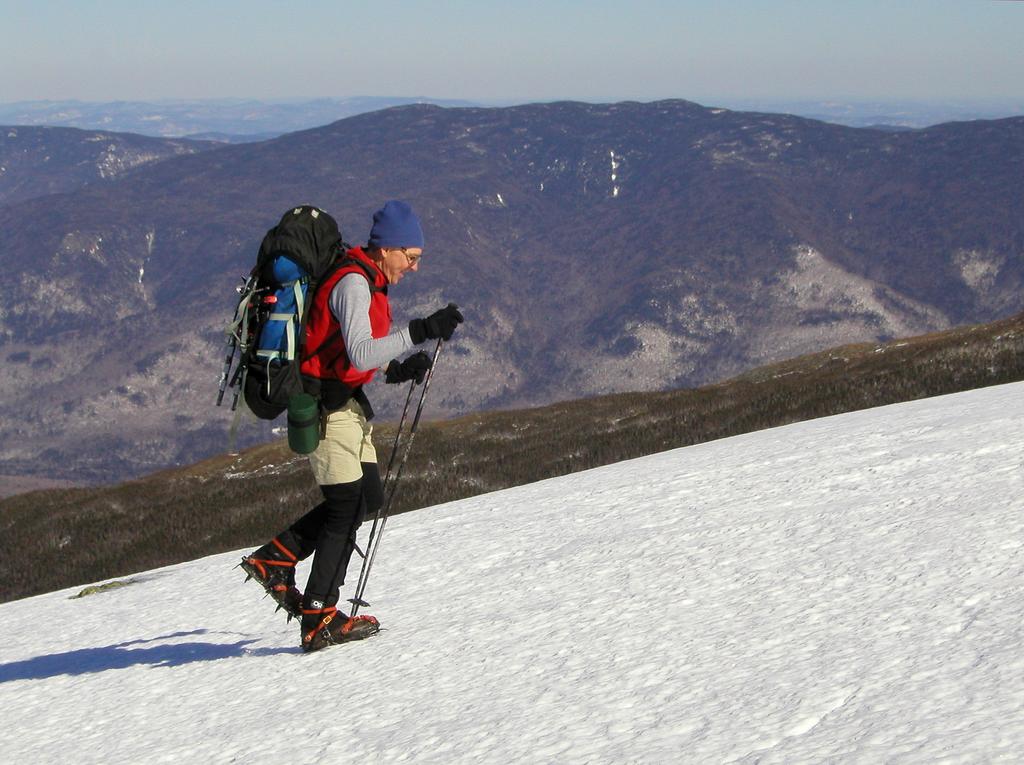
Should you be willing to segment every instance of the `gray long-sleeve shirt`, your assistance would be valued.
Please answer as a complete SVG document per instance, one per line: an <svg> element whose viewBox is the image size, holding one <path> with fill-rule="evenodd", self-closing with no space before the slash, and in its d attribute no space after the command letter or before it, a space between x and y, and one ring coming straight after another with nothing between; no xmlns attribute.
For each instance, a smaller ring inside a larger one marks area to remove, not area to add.
<svg viewBox="0 0 1024 765"><path fill-rule="evenodd" d="M330 309L340 325L346 351L353 366L361 371L367 371L384 366L392 359L416 347L413 343L407 326L382 338L373 338L369 316L371 297L369 285L365 277L357 273L351 273L343 277L332 290L329 300Z"/></svg>

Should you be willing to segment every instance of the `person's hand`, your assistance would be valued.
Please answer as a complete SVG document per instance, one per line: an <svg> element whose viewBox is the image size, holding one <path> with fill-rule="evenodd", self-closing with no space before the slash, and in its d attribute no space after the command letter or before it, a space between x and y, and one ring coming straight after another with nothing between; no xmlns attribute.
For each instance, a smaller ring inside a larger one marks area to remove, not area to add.
<svg viewBox="0 0 1024 765"><path fill-rule="evenodd" d="M426 373L432 366L432 360L425 352L421 351L408 357L401 362L394 358L389 364L385 374L385 383L390 384L397 384L411 380L415 380L417 384L421 384L424 380Z"/></svg>
<svg viewBox="0 0 1024 765"><path fill-rule="evenodd" d="M415 319L409 322L410 336L415 344L420 344L429 339L441 339L447 342L451 338L457 326L463 322L464 318L455 303L449 303L446 307L435 312L428 317L421 319Z"/></svg>

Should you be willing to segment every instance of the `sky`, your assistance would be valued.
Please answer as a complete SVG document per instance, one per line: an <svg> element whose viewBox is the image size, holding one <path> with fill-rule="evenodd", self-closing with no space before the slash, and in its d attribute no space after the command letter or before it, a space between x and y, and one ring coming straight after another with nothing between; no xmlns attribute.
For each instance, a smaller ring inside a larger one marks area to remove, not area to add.
<svg viewBox="0 0 1024 765"><path fill-rule="evenodd" d="M1018 763L1024 747L1024 591L1020 588L1024 548L1024 382L810 421L693 446L400 515L389 522L365 593L384 630L369 640L302 655L298 631L236 567L243 549L120 579L124 586L75 599L82 586L0 605L0 751L10 763L131 763L569 763ZM358 578L354 565L343 598Z"/></svg>
<svg viewBox="0 0 1024 765"><path fill-rule="evenodd" d="M727 99L996 100L1024 99L1024 2L1013 0L730 0L726 2L687 0L395 0L391 3L307 1L299 5L263 0L180 0L171 4L125 0L0 0L0 29L4 30L0 64L0 102L31 100L125 100L379 96L416 96L494 102L684 98L705 102Z"/></svg>

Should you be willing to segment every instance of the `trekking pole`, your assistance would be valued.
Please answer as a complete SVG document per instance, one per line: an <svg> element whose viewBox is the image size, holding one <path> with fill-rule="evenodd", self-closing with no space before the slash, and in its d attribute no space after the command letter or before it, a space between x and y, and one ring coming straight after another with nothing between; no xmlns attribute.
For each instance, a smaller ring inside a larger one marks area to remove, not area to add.
<svg viewBox="0 0 1024 765"><path fill-rule="evenodd" d="M383 506L383 497L386 496L387 488L390 484L390 479L396 455L397 455L409 409L410 404L416 385L415 380L409 385L409 390L396 432L381 491L382 500L375 513L367 543L367 550L372 546L377 530L381 516L381 510ZM359 549L353 540L354 550L365 560L367 555ZM362 585L364 567L360 573L360 578L357 584L357 591ZM351 598L349 602L355 602Z"/></svg>
<svg viewBox="0 0 1024 765"><path fill-rule="evenodd" d="M395 459L398 452L413 393L416 386L414 381L409 387L409 391L404 405L402 414L399 422L385 474L385 476L382 487L382 495L384 495L389 484ZM372 529L371 531L371 541L372 539Z"/></svg>
<svg viewBox="0 0 1024 765"><path fill-rule="evenodd" d="M385 483L390 492L386 492L386 498L377 512L361 570L354 597L349 600L353 605L351 616L355 616L361 606L369 605L363 598L371 569L379 547L392 506L399 482L416 434L435 367L443 342L439 339L433 355L431 366L424 380L423 388L409 433L407 442L393 480L387 481L391 476L391 464L394 460L400 433L396 436L396 448L390 460Z"/></svg>

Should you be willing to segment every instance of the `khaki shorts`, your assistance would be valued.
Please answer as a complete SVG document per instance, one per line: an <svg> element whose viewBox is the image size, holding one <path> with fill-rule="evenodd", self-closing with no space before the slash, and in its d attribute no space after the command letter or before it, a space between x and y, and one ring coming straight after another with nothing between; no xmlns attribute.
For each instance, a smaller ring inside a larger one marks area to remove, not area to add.
<svg viewBox="0 0 1024 765"><path fill-rule="evenodd" d="M371 440L372 427L366 420L361 407L356 401L350 400L344 407L329 414L327 421L326 436L308 458L318 485L327 485L353 482L362 478L362 462L377 463L377 456Z"/></svg>

